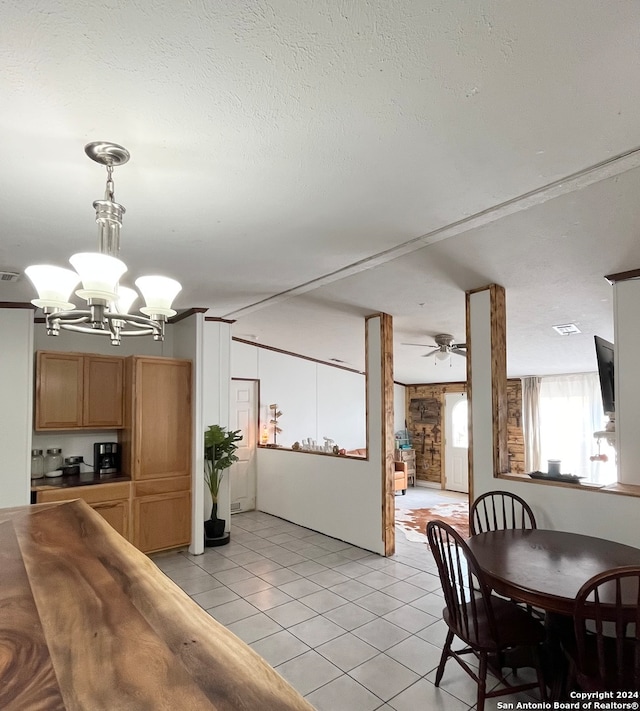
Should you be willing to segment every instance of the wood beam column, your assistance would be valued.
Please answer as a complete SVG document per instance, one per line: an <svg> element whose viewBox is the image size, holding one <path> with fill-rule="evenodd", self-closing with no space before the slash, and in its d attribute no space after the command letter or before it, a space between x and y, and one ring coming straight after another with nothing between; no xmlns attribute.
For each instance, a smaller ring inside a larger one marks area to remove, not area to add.
<svg viewBox="0 0 640 711"><path fill-rule="evenodd" d="M365 329L366 357L367 446L368 456L374 461L377 456L380 462L381 480L381 504L382 536L385 556L393 555L395 551L395 502L394 479L394 416L393 349L393 328L392 317L387 314L378 314L366 318Z"/></svg>
<svg viewBox="0 0 640 711"><path fill-rule="evenodd" d="M488 286L466 292L467 381L469 405L469 483L470 501L473 497L474 472L490 470L492 476L510 471L507 444L507 388L506 365L506 314L505 291L502 286L492 284Z"/></svg>

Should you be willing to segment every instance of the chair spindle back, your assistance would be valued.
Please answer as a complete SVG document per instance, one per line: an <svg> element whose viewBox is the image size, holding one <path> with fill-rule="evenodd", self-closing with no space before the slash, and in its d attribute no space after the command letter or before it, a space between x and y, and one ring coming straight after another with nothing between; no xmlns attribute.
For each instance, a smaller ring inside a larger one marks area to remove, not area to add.
<svg viewBox="0 0 640 711"><path fill-rule="evenodd" d="M489 531L515 529L536 529L536 523L534 514L527 502L516 494L504 491L491 491L480 496L473 502L470 512L470 534L474 535Z"/></svg>

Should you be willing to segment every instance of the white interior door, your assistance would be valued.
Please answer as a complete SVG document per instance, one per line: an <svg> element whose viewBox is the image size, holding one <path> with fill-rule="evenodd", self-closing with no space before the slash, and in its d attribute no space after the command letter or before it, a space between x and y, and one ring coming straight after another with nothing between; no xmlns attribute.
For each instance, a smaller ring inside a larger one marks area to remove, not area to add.
<svg viewBox="0 0 640 711"><path fill-rule="evenodd" d="M468 493L468 406L466 393L445 393L445 414L444 418L445 430L445 489Z"/></svg>
<svg viewBox="0 0 640 711"><path fill-rule="evenodd" d="M233 379L231 383L231 396L230 427L234 430L241 430L242 440L238 441L238 448L235 453L239 460L230 467L231 514L255 509L256 495L256 449L258 434L258 404L257 399L258 381Z"/></svg>

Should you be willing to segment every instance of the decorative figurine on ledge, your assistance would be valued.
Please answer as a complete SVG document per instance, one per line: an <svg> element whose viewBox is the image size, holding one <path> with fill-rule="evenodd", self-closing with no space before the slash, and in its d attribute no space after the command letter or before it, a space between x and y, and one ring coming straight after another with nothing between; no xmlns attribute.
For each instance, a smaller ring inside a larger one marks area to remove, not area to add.
<svg viewBox="0 0 640 711"><path fill-rule="evenodd" d="M278 408L277 404L272 404L268 407L272 411L271 414L270 424L273 425L273 446L276 447L277 445L277 434L280 434L282 431L280 427L278 427L278 418L282 416L282 412Z"/></svg>

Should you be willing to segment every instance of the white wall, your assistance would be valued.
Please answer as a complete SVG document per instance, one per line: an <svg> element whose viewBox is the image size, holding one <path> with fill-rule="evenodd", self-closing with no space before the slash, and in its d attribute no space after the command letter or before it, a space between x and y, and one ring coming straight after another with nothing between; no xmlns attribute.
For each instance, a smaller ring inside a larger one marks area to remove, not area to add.
<svg viewBox="0 0 640 711"><path fill-rule="evenodd" d="M192 493L191 497L192 519L190 552L196 555L204 552L204 521L208 516L202 515L205 506L204 465L204 450L202 436L204 430L203 417L203 366L204 314L196 313L180 321L172 327L174 335L175 357L192 360L192 473Z"/></svg>
<svg viewBox="0 0 640 711"><path fill-rule="evenodd" d="M269 420L269 404L276 403L283 414L279 421L282 432L277 439L277 443L289 447L296 441L311 438L322 444L324 437L329 437L345 449L364 448L366 443L365 382L364 375L271 350L233 341L231 349L232 363L231 367L232 377L258 379L260 383L260 427Z"/></svg>
<svg viewBox="0 0 640 711"><path fill-rule="evenodd" d="M297 452L260 448L258 452L258 489L257 506L259 510L278 516L284 519L377 553L383 553L381 538L381 477L379 457L375 462Z"/></svg>
<svg viewBox="0 0 640 711"><path fill-rule="evenodd" d="M82 467L82 471L90 471L94 463L93 444L99 442L119 442L119 430L101 430L88 432L81 431L75 432L51 432L39 433L34 431L32 435L32 448L42 449L45 456L48 448L61 448L63 457L82 455L86 465Z"/></svg>
<svg viewBox="0 0 640 711"><path fill-rule="evenodd" d="M202 377L202 419L203 426L199 436L201 446L203 446L204 429L215 423L228 429L230 421L231 344L231 325L225 322L204 320L202 362L203 366ZM231 515L230 510L229 472L226 472L222 480L218 497L218 518L226 520L226 531L230 530ZM211 511L211 500L209 492L205 490L203 515L208 519Z"/></svg>
<svg viewBox="0 0 640 711"><path fill-rule="evenodd" d="M32 407L33 397L33 311L29 309L0 309L0 391L2 398L0 408L0 508L30 504L30 454L33 411Z"/></svg>
<svg viewBox="0 0 640 711"><path fill-rule="evenodd" d="M380 317L372 317L367 322L368 341L366 390L369 418L366 424L369 459L360 461L333 456L268 449L258 449L257 509L266 512L380 554L384 553L382 530L382 480L384 468L382 457L382 390ZM291 357L286 360L269 359L270 366L283 368L278 378L272 380L288 391L297 385L285 380ZM281 397L275 401L286 411L285 401ZM262 376L262 352L259 356L259 372ZM309 372L301 368L300 373Z"/></svg>
<svg viewBox="0 0 640 711"><path fill-rule="evenodd" d="M639 378L640 330L638 326L638 315L640 311L640 280L632 279L614 284L615 396L617 448L618 454L618 480L624 484L640 485L640 438L638 434L638 425L640 421L640 376Z"/></svg>

